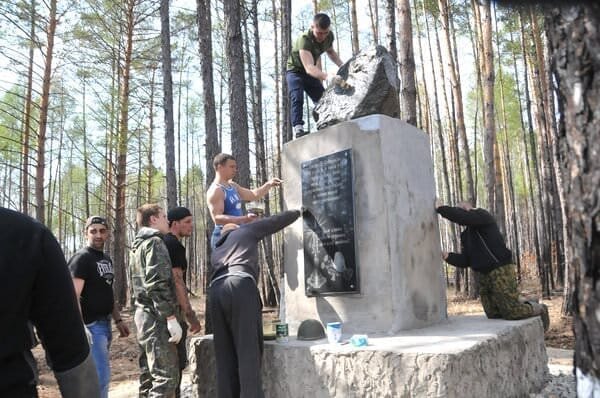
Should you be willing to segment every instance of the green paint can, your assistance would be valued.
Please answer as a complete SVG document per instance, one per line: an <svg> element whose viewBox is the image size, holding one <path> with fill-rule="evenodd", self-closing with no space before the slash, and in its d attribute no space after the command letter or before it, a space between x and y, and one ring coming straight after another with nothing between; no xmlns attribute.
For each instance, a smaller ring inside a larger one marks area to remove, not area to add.
<svg viewBox="0 0 600 398"><path fill-rule="evenodd" d="M275 327L276 329L276 338L277 342L282 343L286 343L289 341L288 338L288 324L286 323L277 323Z"/></svg>

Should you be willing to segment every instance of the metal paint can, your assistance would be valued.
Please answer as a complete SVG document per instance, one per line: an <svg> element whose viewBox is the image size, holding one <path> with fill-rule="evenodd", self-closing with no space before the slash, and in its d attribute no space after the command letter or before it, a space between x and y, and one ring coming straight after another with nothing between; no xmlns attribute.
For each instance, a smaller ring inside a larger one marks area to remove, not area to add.
<svg viewBox="0 0 600 398"><path fill-rule="evenodd" d="M288 336L288 324L286 323L278 323L275 325L276 333L276 338L277 342L282 343L286 343L289 341Z"/></svg>

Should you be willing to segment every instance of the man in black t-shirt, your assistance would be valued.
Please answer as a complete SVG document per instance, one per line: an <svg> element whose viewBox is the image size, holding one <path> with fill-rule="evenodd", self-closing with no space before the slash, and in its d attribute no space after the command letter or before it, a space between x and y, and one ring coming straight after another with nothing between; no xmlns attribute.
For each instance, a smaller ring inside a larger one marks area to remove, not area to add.
<svg viewBox="0 0 600 398"><path fill-rule="evenodd" d="M192 334L200 332L201 326L199 321L189 302L185 280L185 276L188 265L185 248L180 241L183 237L187 237L191 236L193 229L193 220L190 210L184 207L177 207L169 210L167 216L169 223L169 228L170 232L164 236L164 240L169 252L171 261L177 301L181 311L189 325L189 329ZM183 370L187 365L186 335L187 328L184 323L182 326L183 332L181 340L177 345L180 369ZM176 397L180 397L180 390L179 386L181 381L181 376L176 393Z"/></svg>
<svg viewBox="0 0 600 398"><path fill-rule="evenodd" d="M98 381L78 309L73 287L61 248L51 232L42 224L23 214L0 207L0 279L4 282L0 294L0 367L0 397L37 397L36 381L37 369L30 349L34 346L29 324L34 325L41 340L60 389L63 398L97 397L99 393Z"/></svg>
<svg viewBox="0 0 600 398"><path fill-rule="evenodd" d="M120 316L119 309L115 306L112 287L114 278L114 273L112 261L103 251L104 245L109 235L108 226L106 219L98 216L92 216L85 223L85 237L88 245L77 252L68 262L71 271L76 294L79 301L82 315L91 343L92 356L95 362L101 389L101 398L107 398L110 379L109 349L112 338L112 333L110 319L111 314L122 338L129 335L129 329Z"/></svg>

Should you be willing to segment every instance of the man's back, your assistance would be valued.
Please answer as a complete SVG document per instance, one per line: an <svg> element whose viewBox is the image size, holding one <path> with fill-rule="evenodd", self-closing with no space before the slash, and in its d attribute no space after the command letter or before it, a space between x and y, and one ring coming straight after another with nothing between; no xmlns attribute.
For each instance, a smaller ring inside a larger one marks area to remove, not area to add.
<svg viewBox="0 0 600 398"><path fill-rule="evenodd" d="M5 396L19 392L31 391L31 386L35 387L34 370L31 359L32 336L27 322L32 322L36 327L47 353L50 357L53 369L61 386L60 373L78 367L89 357L89 349L78 308L73 286L62 251L49 230L41 224L26 216L8 209L0 208L0 279L6 282L0 292L0 385L0 396ZM97 379L92 365L92 375L86 374L90 386L97 388ZM62 391L64 396L71 396L68 392Z"/></svg>

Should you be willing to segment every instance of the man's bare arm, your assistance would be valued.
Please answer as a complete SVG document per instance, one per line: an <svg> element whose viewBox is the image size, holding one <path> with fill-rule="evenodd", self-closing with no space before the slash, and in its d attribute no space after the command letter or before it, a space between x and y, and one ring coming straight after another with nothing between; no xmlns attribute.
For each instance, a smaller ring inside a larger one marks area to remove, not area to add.
<svg viewBox="0 0 600 398"><path fill-rule="evenodd" d="M328 74L320 69L316 64L315 66L314 58L312 54L307 50L300 49L299 52L300 59L306 72L311 76L317 79L322 80L327 80Z"/></svg>
<svg viewBox="0 0 600 398"><path fill-rule="evenodd" d="M235 183L233 184L236 188L241 199L245 201L254 201L260 199L266 195L271 188L276 186L280 186L283 181L278 178L272 178L260 187L252 190L242 187Z"/></svg>
<svg viewBox="0 0 600 398"><path fill-rule="evenodd" d="M187 294L187 290L183 278L183 270L178 267L172 269L175 285L175 291L178 303L182 309L187 321L190 326L190 332L194 334L199 332L201 328L200 323L197 318L195 313L193 310Z"/></svg>
<svg viewBox="0 0 600 398"><path fill-rule="evenodd" d="M85 280L80 278L76 278L74 277L72 278L74 286L77 299L77 303L81 314L81 309L80 298L83 288L85 284Z"/></svg>
<svg viewBox="0 0 600 398"><path fill-rule="evenodd" d="M332 46L328 51L327 49L327 53L332 62L333 62L339 67L341 66L343 62L342 61L336 51L335 51Z"/></svg>

